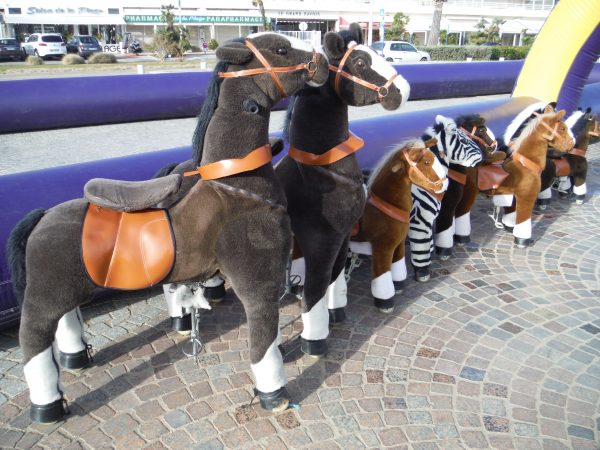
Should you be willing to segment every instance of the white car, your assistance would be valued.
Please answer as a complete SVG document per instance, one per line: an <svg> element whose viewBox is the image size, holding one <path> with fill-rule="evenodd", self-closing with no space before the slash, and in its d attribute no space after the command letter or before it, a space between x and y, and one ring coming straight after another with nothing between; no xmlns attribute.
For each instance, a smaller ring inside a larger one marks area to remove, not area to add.
<svg viewBox="0 0 600 450"><path fill-rule="evenodd" d="M29 36L26 41L21 45L24 52L28 55L38 56L43 58L45 57L56 56L61 57L67 53L67 46L60 34L54 33L34 33Z"/></svg>
<svg viewBox="0 0 600 450"><path fill-rule="evenodd" d="M388 62L397 62L395 63L409 62L430 61L431 57L429 53L417 50L412 44L402 41L380 41L372 44L371 48L376 51L379 55L383 56Z"/></svg>

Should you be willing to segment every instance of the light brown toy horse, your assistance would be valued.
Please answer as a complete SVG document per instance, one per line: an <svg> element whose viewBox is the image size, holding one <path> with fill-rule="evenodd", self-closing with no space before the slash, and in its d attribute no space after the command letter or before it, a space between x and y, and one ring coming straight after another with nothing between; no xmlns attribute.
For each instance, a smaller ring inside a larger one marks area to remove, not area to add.
<svg viewBox="0 0 600 450"><path fill-rule="evenodd" d="M391 272L397 268L394 263L402 262L401 270L406 270L403 264L405 253L405 242L409 228L409 217L412 205L411 183L430 190L441 192L445 189L446 171L433 152L425 146L435 145L435 137L426 143L421 140L408 141L382 158L370 176L367 185L367 203L363 214L359 221L357 234L352 236L350 246L353 252L364 254L372 254L372 283L377 285L374 291L379 293L374 299L374 304L383 312L392 312L394 305L395 286Z"/></svg>
<svg viewBox="0 0 600 450"><path fill-rule="evenodd" d="M480 167L477 172L479 190L484 194L498 196L503 196L507 204L502 206L510 206L514 197L515 205L515 211L503 217L504 226L513 227L514 242L517 247L523 248L533 243L532 234L531 215L536 199L541 187L541 180L540 175L546 164L546 155L549 143L560 152L568 152L575 144L565 123L561 120L565 114L564 109L557 112L550 111L537 116L524 128L519 137L510 143L508 148L511 153L501 166L488 165Z"/></svg>

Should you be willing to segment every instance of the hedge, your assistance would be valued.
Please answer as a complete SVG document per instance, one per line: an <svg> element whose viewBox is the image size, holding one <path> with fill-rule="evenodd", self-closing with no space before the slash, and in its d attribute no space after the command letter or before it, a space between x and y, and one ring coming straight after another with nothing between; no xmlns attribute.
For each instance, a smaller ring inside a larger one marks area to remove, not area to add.
<svg viewBox="0 0 600 450"><path fill-rule="evenodd" d="M530 47L494 46L460 46L452 45L450 46L419 46L418 49L430 53L432 61L464 61L469 57L475 60L485 61L488 60L499 60L500 57L504 57L507 60L512 60L525 59Z"/></svg>

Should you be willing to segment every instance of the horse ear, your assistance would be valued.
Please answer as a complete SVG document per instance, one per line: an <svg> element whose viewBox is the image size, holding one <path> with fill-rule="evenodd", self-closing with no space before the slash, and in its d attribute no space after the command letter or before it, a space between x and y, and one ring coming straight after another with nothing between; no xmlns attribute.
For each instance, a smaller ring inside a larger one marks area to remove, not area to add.
<svg viewBox="0 0 600 450"><path fill-rule="evenodd" d="M556 102L550 102L544 109L544 114L548 113L555 112Z"/></svg>
<svg viewBox="0 0 600 450"><path fill-rule="evenodd" d="M585 113L589 113L588 114L592 112L592 111L591 107L587 107L589 108L586 108Z"/></svg>
<svg viewBox="0 0 600 450"><path fill-rule="evenodd" d="M244 65L250 62L253 56L251 51L243 44L239 42L230 42L218 47L216 51L216 55L219 60L229 64L238 65Z"/></svg>
<svg viewBox="0 0 600 450"><path fill-rule="evenodd" d="M556 120L560 120L565 116L566 112L566 110L562 109L564 110L560 110L557 112L556 113L554 117Z"/></svg>
<svg viewBox="0 0 600 450"><path fill-rule="evenodd" d="M364 44L364 37L362 29L358 23L353 23L349 25L349 30L356 39L357 44Z"/></svg>
<svg viewBox="0 0 600 450"><path fill-rule="evenodd" d="M345 52L345 44L343 38L337 33L333 32L329 32L324 35L323 47L327 56L332 59L337 60L342 58Z"/></svg>

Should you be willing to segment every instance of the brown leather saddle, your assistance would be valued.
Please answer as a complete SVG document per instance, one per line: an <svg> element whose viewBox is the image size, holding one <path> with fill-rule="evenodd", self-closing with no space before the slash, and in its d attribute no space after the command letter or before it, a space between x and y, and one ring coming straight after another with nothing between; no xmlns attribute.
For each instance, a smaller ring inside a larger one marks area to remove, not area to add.
<svg viewBox="0 0 600 450"><path fill-rule="evenodd" d="M509 175L509 173L505 171L501 163L496 163L492 164L487 164L477 167L477 175L478 189L481 191L494 191L500 186Z"/></svg>
<svg viewBox="0 0 600 450"><path fill-rule="evenodd" d="M175 242L168 213L162 209L149 209L177 191L182 181L179 175L172 176L141 182L128 182L99 179L91 180L84 188L85 197L90 201L83 224L82 235L82 261L91 280L98 286L124 290L140 289L156 285L166 278L171 271L175 261Z"/></svg>
<svg viewBox="0 0 600 450"><path fill-rule="evenodd" d="M566 158L560 158L558 159L553 159L552 161L554 162L556 170L556 176L559 177L566 176L570 175L571 171L571 168L569 163Z"/></svg>

